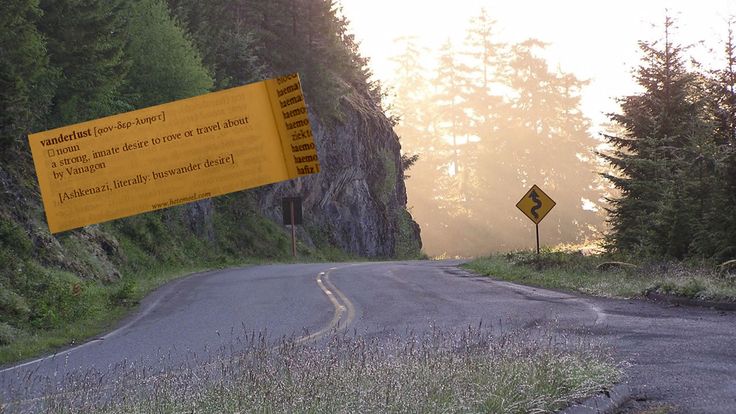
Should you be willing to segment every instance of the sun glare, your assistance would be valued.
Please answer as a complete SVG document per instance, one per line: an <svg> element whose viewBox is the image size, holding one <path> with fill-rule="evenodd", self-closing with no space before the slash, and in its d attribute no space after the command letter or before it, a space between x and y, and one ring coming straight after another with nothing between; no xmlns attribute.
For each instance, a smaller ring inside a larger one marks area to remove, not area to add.
<svg viewBox="0 0 736 414"><path fill-rule="evenodd" d="M344 15L351 21L351 28L360 42L363 54L371 59L370 66L378 79L390 85L395 67L390 58L401 52L395 39L402 37L415 37L420 44L430 49L428 53L448 39L458 43L462 42L469 19L484 8L496 22L498 39L507 42L518 42L528 38L537 38L549 44L545 57L553 66L574 74L579 78L591 80L582 95L583 112L594 122L594 127L606 121L605 114L617 110L614 98L634 92L637 88L630 75L631 71L638 63L638 40L655 40L659 35L659 27L666 11L678 19L677 37L681 43L703 48L703 53L696 53L705 57L708 48L721 49L720 43L698 46L702 39L723 39L727 29L727 17L736 13L736 3L728 0L708 0L697 2L682 0L664 0L644 1L625 0L614 2L579 0L554 1L534 0L522 2L467 0L456 0L452 2L429 2L418 0L340 0Z"/></svg>

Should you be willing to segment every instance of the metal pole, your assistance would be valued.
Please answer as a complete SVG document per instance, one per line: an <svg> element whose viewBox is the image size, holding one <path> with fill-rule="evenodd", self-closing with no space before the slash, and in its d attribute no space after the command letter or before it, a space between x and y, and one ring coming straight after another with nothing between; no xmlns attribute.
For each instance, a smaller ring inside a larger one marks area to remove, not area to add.
<svg viewBox="0 0 736 414"><path fill-rule="evenodd" d="M295 210L294 201L292 200L290 201L291 219L292 241L292 251L293 255L296 259L297 256L296 243L295 220Z"/></svg>
<svg viewBox="0 0 736 414"><path fill-rule="evenodd" d="M540 245L539 232L539 228L538 223L535 224L536 230L536 239L537 253L539 256L540 252Z"/></svg>

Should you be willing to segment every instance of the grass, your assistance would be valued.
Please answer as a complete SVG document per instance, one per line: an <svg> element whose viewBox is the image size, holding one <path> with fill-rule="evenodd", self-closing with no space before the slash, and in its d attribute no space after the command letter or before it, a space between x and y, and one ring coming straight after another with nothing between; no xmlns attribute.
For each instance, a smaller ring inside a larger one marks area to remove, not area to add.
<svg viewBox="0 0 736 414"><path fill-rule="evenodd" d="M80 373L50 383L40 406L6 405L4 413L20 413L27 409L51 413L214 413L279 412L302 413L395 412L452 413L538 413L553 412L607 388L619 380L621 372L604 349L588 344L568 344L556 337L516 332L496 335L486 330L471 328L461 331L432 330L421 334L410 332L379 337L335 333L321 342L301 345L293 338L282 338L274 342L265 335L244 332L218 351L189 358L176 368L140 367L128 364L103 372ZM17 383L20 399L31 397L22 393L34 387Z"/></svg>
<svg viewBox="0 0 736 414"><path fill-rule="evenodd" d="M55 290L61 291L61 297L51 301L46 293L41 294L42 303L47 303L48 311L53 313L53 317L46 317L42 325L19 329L5 325L9 328L8 339L0 345L0 365L8 364L39 356L71 345L78 344L112 329L117 323L136 309L139 302L147 295L170 281L198 272L209 270L252 265L275 262L260 258L240 259L233 259L217 262L203 262L183 266L159 264L123 275L121 279L112 283L96 280L83 280L70 273L56 270L40 269L38 270L53 275ZM322 249L311 252L309 259L319 261L344 261L355 259L336 249ZM274 261L283 263L297 262L297 259L288 257ZM79 294L74 295L74 285L80 285ZM3 336L4 327L0 325L0 336Z"/></svg>
<svg viewBox="0 0 736 414"><path fill-rule="evenodd" d="M55 271L46 271L52 274L57 273L62 275L59 279L63 281L56 289L63 290L62 298L48 303L48 312L56 313L46 318L43 325L15 330L13 339L0 347L0 364L5 364L30 358L60 348L82 342L112 328L117 322L130 313L144 296L172 279L201 270L199 267L173 268L152 269L147 272L129 276L117 283L107 283L97 280L85 281L67 272ZM73 285L80 285L79 294L74 294ZM42 296L47 301L45 292Z"/></svg>
<svg viewBox="0 0 736 414"><path fill-rule="evenodd" d="M297 262L291 255L291 244L289 236L282 227L258 214L248 196L236 194L219 198L220 208L212 218L213 233L209 237L206 230L196 232L183 224L191 213L185 206L137 216L47 238L41 248L36 247L25 230L14 220L0 215L0 365L24 360L84 341L110 329L122 318L129 314L144 296L169 281L194 272L268 262ZM357 259L326 243L313 248L298 242L299 260L322 261L344 261Z"/></svg>
<svg viewBox="0 0 736 414"><path fill-rule="evenodd" d="M695 299L732 302L736 302L736 280L719 276L714 266L703 263L689 263L658 261L642 261L632 268L624 267L598 271L597 266L611 259L600 255L585 256L579 253L560 251L545 251L538 256L532 252L521 251L504 254L497 254L475 260L464 265L469 270L503 280L546 288L578 292L595 296L625 298L642 297L651 291L676 295Z"/></svg>

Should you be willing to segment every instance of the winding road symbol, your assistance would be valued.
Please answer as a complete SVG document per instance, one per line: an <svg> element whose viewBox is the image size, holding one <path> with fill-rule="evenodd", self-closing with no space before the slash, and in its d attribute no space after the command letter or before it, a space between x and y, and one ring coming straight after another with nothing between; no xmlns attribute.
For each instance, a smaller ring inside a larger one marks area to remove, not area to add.
<svg viewBox="0 0 736 414"><path fill-rule="evenodd" d="M542 221L542 220L556 204L552 199L537 186L533 185L516 205L526 216L536 224Z"/></svg>
<svg viewBox="0 0 736 414"><path fill-rule="evenodd" d="M535 204L535 206L531 208L530 212L534 217L534 218L538 219L539 215L537 211L538 210L542 207L542 203L536 191L532 190L529 196L529 197Z"/></svg>

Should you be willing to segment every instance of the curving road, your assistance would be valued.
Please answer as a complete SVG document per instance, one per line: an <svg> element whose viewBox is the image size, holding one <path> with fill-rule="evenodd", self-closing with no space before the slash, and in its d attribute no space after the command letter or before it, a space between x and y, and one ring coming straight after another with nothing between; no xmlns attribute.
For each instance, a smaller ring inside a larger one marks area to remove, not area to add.
<svg viewBox="0 0 736 414"><path fill-rule="evenodd" d="M626 381L636 390L637 402L628 409L634 413L638 407L665 406L674 412L691 413L736 413L736 314L696 308L672 307L636 300L629 301L581 297L553 291L526 287L476 276L458 268L459 261L424 261L348 264L271 265L196 274L169 284L144 300L138 314L123 322L118 329L92 341L48 357L0 370L0 393L3 401L37 397L48 381L93 369L102 371L132 363L165 369L214 349L226 349L238 335L267 330L271 337L292 336L301 341L317 340L332 329L350 328L367 335L382 335L387 332L422 331L432 326L461 328L482 323L505 329L524 329L558 333L567 337L601 342L612 346L617 359L628 364Z"/></svg>

